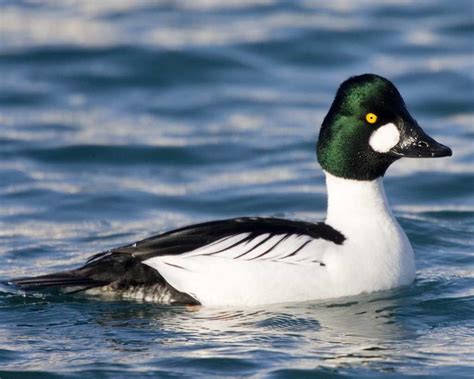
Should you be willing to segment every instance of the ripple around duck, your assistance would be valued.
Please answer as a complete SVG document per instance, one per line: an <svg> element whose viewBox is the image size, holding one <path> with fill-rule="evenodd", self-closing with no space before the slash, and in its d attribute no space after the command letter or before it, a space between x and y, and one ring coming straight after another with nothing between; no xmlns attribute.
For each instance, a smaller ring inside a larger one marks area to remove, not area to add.
<svg viewBox="0 0 474 379"><path fill-rule="evenodd" d="M310 330L316 330L320 328L319 322L315 319L312 319L308 317L300 317L294 316L290 314L283 314L268 315L269 317L255 324L255 327L278 331L286 331L292 333L299 331Z"/></svg>

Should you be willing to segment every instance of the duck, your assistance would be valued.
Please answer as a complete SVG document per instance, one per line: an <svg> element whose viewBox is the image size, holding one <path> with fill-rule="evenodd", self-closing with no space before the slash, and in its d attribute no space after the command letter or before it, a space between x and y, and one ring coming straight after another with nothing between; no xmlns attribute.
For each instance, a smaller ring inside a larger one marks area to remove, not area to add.
<svg viewBox="0 0 474 379"><path fill-rule="evenodd" d="M249 306L339 298L406 286L413 282L415 275L414 252L407 236L392 213L384 191L383 178L390 165L401 158L431 158L452 156L452 151L426 134L409 112L400 93L391 81L374 73L349 77L340 85L330 108L322 123L317 144L317 158L325 175L328 196L326 221L318 223L269 217L243 217L205 222L165 232L137 242L95 254L79 268L40 276L11 279L5 283L22 291L56 291L67 294L81 293L126 298L171 305L202 306Z"/></svg>

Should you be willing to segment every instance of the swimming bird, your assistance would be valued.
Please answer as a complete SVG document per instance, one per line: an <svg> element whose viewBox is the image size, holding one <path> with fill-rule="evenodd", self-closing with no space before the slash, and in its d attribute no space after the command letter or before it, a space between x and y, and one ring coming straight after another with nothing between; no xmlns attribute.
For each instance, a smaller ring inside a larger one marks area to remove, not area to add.
<svg viewBox="0 0 474 379"><path fill-rule="evenodd" d="M138 242L93 255L81 268L36 277L12 279L8 283L26 291L56 289L68 293L109 294L169 304L217 306L230 305L256 305L341 297L389 289L410 284L415 278L414 254L408 238L393 215L386 199L382 180L389 166L402 157L419 158L452 156L451 150L427 135L410 114L398 90L388 79L372 74L351 77L342 83L322 124L317 145L317 157L326 177L328 197L327 217L325 222L314 223L276 218L244 217L202 223L163 233Z"/></svg>

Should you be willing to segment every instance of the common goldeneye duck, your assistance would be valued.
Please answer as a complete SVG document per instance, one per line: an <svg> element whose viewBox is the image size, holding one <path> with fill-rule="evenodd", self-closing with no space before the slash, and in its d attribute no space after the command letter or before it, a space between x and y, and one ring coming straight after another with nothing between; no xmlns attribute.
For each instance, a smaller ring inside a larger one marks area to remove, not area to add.
<svg viewBox="0 0 474 379"><path fill-rule="evenodd" d="M96 254L78 269L36 277L13 279L7 283L27 291L55 288L67 293L111 294L166 304L219 305L252 305L332 298L388 289L412 283L415 275L414 255L409 240L394 217L386 200L382 179L389 166L401 157L442 157L452 155L451 150L428 136L409 113L399 92L389 80L372 73L350 78L341 85L321 128L317 148L318 159L325 173L328 192L327 218L325 222L313 223L272 218L239 218L207 222L167 232L132 244Z"/></svg>

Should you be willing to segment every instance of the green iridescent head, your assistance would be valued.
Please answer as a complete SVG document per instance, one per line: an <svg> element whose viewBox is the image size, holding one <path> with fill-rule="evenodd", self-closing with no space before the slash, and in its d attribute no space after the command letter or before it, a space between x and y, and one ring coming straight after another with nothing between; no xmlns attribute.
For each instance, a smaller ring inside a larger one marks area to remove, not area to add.
<svg viewBox="0 0 474 379"><path fill-rule="evenodd" d="M317 147L318 160L324 170L335 176L349 179L362 180L372 180L384 175L387 169L393 162L402 157L439 157L451 155L451 150L425 134L414 118L409 114L403 99L397 89L388 79L372 74L365 74L350 78L341 84L331 107L322 124Z"/></svg>

